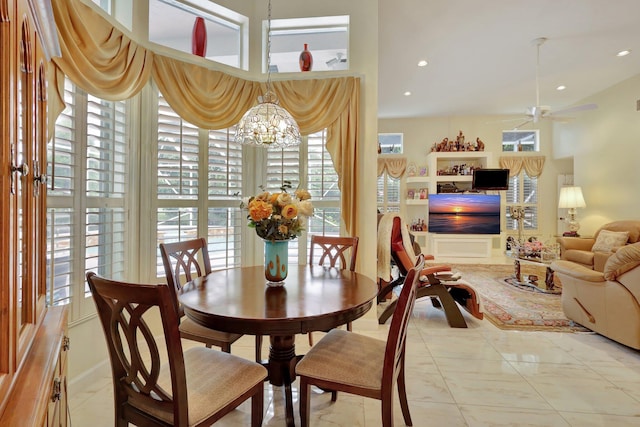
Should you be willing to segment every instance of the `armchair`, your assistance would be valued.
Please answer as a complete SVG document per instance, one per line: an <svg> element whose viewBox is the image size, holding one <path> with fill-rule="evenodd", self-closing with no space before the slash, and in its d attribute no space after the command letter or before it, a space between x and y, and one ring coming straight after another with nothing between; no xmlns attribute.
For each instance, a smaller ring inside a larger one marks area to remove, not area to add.
<svg viewBox="0 0 640 427"><path fill-rule="evenodd" d="M562 237L557 240L560 245L561 259L572 262L599 272L603 271L608 258L620 247L626 244L637 243L640 239L640 221L634 220L625 220L608 223L597 230L593 238L569 237ZM615 240L615 237L620 237L623 232L628 233L627 241L620 244L614 243L611 245L597 243L606 243L606 240ZM605 239L604 230L611 239Z"/></svg>
<svg viewBox="0 0 640 427"><path fill-rule="evenodd" d="M407 273L415 264L416 257L406 224L398 214L389 213L378 217L378 246L377 250L378 258L377 272L379 291L377 301L382 303L396 286L401 285ZM476 318L483 319L483 314L480 299L473 288L464 282L456 281L444 282L437 278L437 273L450 272L451 268L446 265L437 265L422 268L420 272L417 298L430 297L434 307L443 309L448 322L451 327L463 328L467 326L458 304ZM383 325L395 311L397 301L392 300L378 317L378 322ZM398 268L400 276L393 281L390 271L392 261ZM425 255L425 259L434 260L433 255Z"/></svg>
<svg viewBox="0 0 640 427"><path fill-rule="evenodd" d="M563 311L568 318L602 335L635 349L640 349L640 243L633 243L620 248L608 258L602 272L564 259L555 261L550 265L562 284L562 294L561 298Z"/></svg>

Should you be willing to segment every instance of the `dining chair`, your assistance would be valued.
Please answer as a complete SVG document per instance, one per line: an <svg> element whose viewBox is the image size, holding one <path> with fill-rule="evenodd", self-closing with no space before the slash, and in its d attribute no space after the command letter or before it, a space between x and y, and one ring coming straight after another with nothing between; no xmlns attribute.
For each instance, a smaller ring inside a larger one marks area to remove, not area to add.
<svg viewBox="0 0 640 427"><path fill-rule="evenodd" d="M370 337L338 329L333 329L313 346L296 366L296 372L300 381L300 405L299 410L302 427L309 426L310 400L310 388L313 384L321 389L333 391L332 402L336 399L336 392L340 391L381 400L382 426L387 427L393 426L393 404L394 388L396 384L405 425L412 426L406 392L405 375L405 358L407 327L415 303L420 271L424 264L424 256L419 254L416 264L406 276L390 326L386 342Z"/></svg>
<svg viewBox="0 0 640 427"><path fill-rule="evenodd" d="M359 238L355 236L351 237L332 236L312 235L310 243L309 262L310 265L323 265L335 268L345 269L348 265L349 271L355 271L357 253ZM311 331L308 335L309 345L313 346L313 337ZM352 324L350 321L347 325L347 331L352 331ZM319 258L314 254L321 252ZM313 251L317 247L320 251ZM349 252L349 259L345 254Z"/></svg>
<svg viewBox="0 0 640 427"><path fill-rule="evenodd" d="M130 423L141 426L210 426L251 397L251 427L262 425L264 404L264 381L268 373L262 365L246 359L222 352L199 346L183 351L174 300L170 287L164 284L153 285L128 283L107 279L90 272L86 276L103 327L111 363L114 392L115 426L125 427ZM162 336L155 337L147 322L157 322L158 311L162 325Z"/></svg>
<svg viewBox="0 0 640 427"><path fill-rule="evenodd" d="M184 316L184 310L178 301L178 297L181 293L183 284L196 278L210 273L212 270L205 238L199 238L186 241L167 243L163 243L159 245L167 282L172 294L174 303L179 315L179 327L180 333L183 338L204 343L208 347L214 346L220 347L222 351L230 353L232 344L243 335L214 330L198 324ZM201 257L201 264L197 258Z"/></svg>

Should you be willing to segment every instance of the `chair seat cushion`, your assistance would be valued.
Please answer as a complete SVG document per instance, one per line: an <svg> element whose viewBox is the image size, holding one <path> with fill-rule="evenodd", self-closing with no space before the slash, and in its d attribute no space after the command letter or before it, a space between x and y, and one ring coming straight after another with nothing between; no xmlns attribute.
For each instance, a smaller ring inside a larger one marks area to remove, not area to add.
<svg viewBox="0 0 640 427"><path fill-rule="evenodd" d="M589 266L593 266L594 260L594 253L590 251L578 250L574 249L570 249L565 252L563 259L574 262L580 264Z"/></svg>
<svg viewBox="0 0 640 427"><path fill-rule="evenodd" d="M296 366L296 371L298 375L374 390L381 390L382 372L385 353L386 342L369 337L338 329L333 329L318 342L311 349Z"/></svg>
<svg viewBox="0 0 640 427"><path fill-rule="evenodd" d="M189 425L194 425L201 422L259 383L262 383L267 376L267 371L262 365L230 354L204 347L195 347L185 351L184 356L189 417ZM158 384L166 391L170 393L172 389L168 363L164 363L161 369ZM146 405L140 405L146 407L140 408L169 423L173 422L171 414Z"/></svg>
<svg viewBox="0 0 640 427"><path fill-rule="evenodd" d="M181 320L179 327L181 334L187 334L189 339L195 339L195 337L200 337L207 340L220 343L225 342L232 343L239 339L242 335L214 330L198 324L188 318L184 317Z"/></svg>

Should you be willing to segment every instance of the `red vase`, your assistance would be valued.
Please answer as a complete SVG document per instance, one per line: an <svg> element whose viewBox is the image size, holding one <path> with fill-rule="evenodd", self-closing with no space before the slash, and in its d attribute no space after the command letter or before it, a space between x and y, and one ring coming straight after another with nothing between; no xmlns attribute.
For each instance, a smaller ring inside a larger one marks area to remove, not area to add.
<svg viewBox="0 0 640 427"><path fill-rule="evenodd" d="M207 32L204 18L200 17L196 17L193 28L192 35L192 53L201 57L205 57L206 53L207 43Z"/></svg>
<svg viewBox="0 0 640 427"><path fill-rule="evenodd" d="M304 43L304 49L300 54L299 60L300 70L304 72L305 71L311 71L313 63L313 58L311 53L308 49L308 44Z"/></svg>

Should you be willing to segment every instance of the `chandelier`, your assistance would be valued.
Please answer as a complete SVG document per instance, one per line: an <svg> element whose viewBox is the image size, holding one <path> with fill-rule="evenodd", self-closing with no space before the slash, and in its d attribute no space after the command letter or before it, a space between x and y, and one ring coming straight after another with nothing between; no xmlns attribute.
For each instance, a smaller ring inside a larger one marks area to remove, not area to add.
<svg viewBox="0 0 640 427"><path fill-rule="evenodd" d="M268 2L268 18L267 33L268 37L267 50L267 76L266 91L263 96L258 97L258 104L247 111L242 118L237 126L235 141L243 144L260 146L270 148L281 148L301 144L301 138L299 128L295 120L288 111L279 105L276 95L271 90L271 58L270 54L271 44L271 0Z"/></svg>

